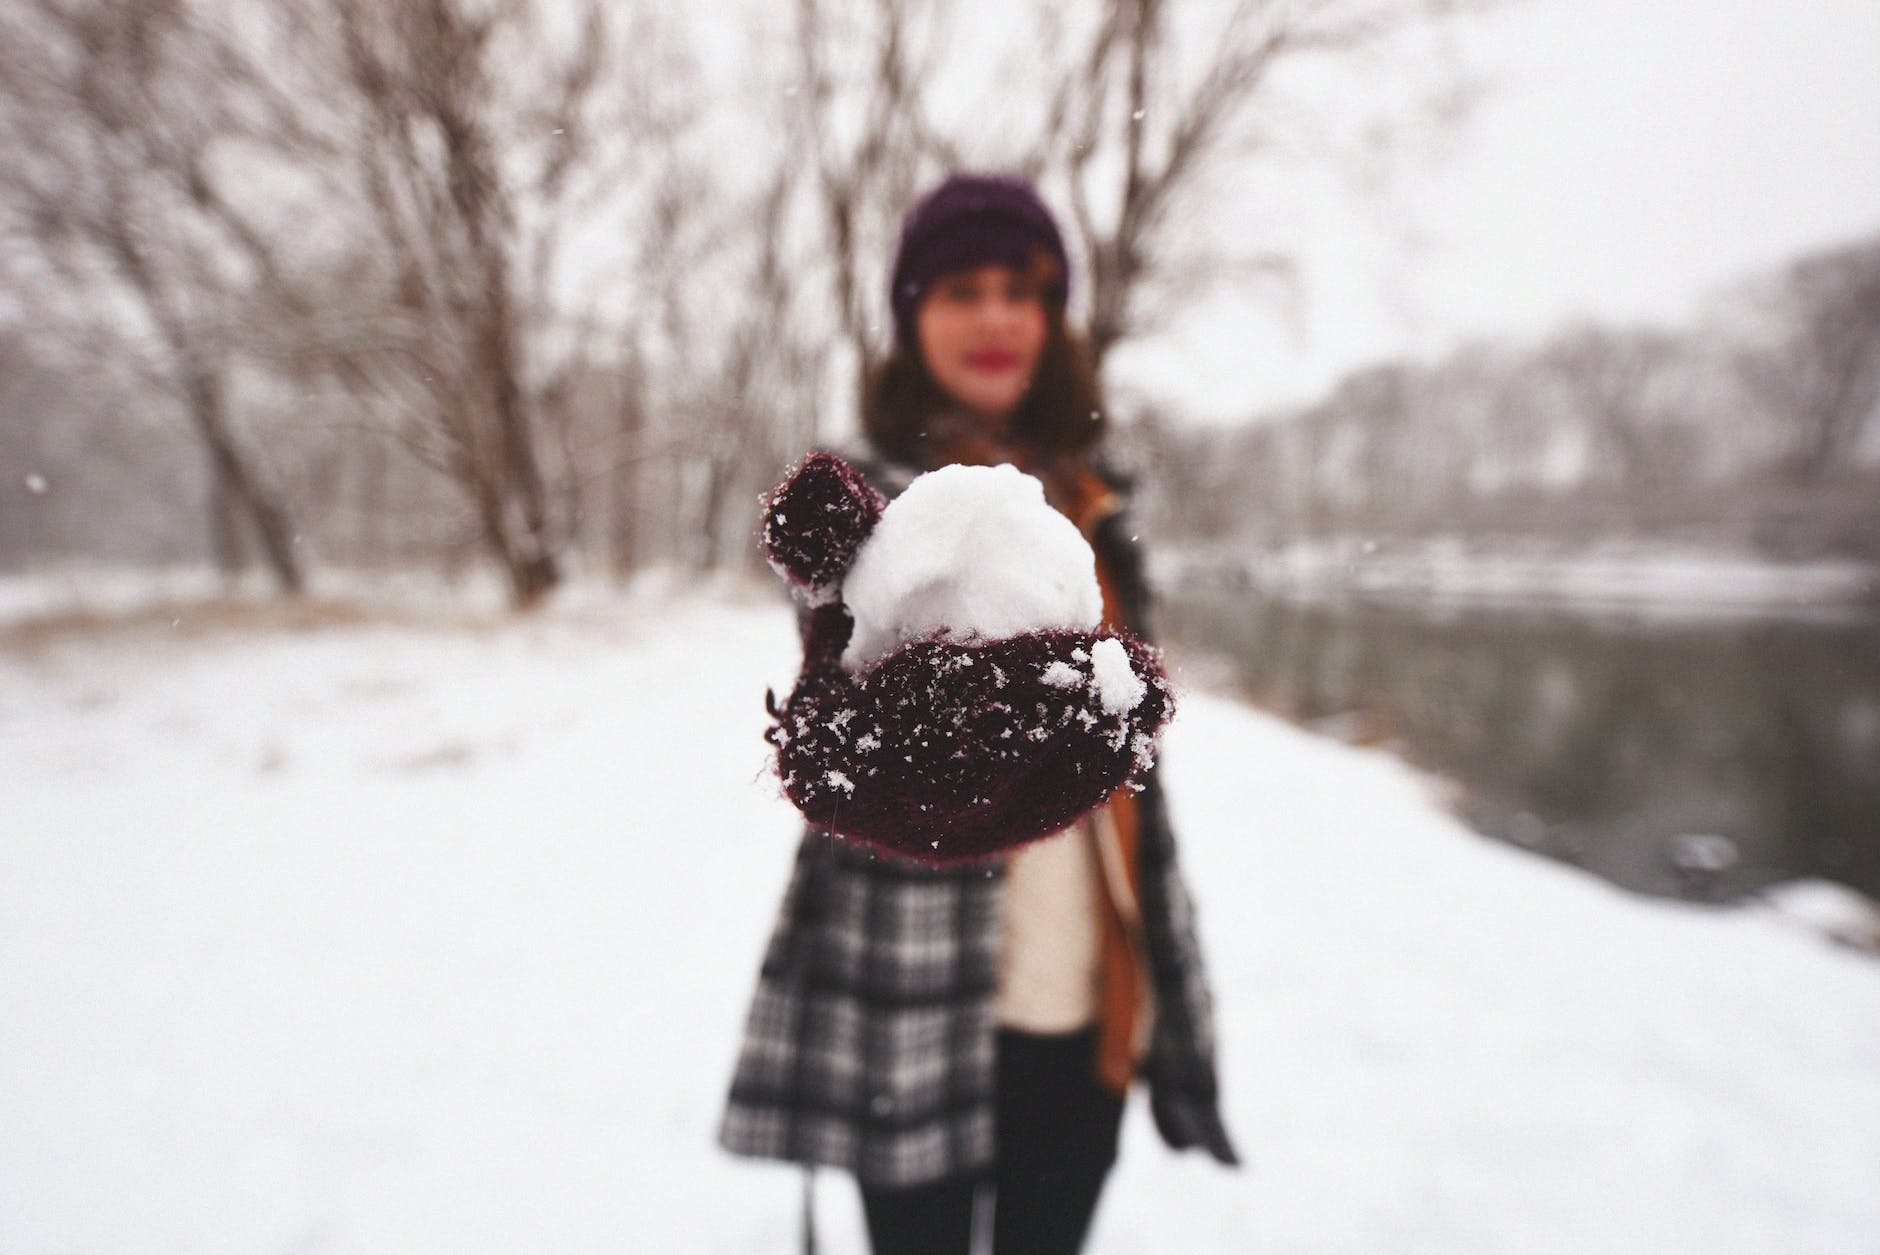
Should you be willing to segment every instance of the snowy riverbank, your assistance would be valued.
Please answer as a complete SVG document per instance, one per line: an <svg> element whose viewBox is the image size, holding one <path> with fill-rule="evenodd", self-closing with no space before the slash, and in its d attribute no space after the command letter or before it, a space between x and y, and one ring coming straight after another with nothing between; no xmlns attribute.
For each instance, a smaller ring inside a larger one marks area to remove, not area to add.
<svg viewBox="0 0 1880 1255"><path fill-rule="evenodd" d="M793 1251L801 1179L786 1169L729 1161L710 1139L740 1016L793 844L793 818L764 778L762 687L787 682L794 662L789 613L770 597L571 599L530 621L417 614L283 630L253 616L142 616L140 626L12 636L0 656L0 1118L0 1251L767 1252ZM1393 760L1321 741L1222 700L1191 692L1167 742L1168 778L1221 1001L1227 1116L1251 1164L1239 1174L1161 1152L1137 1107L1092 1253L1686 1252L1719 1255L1868 1252L1880 1219L1880 965L1763 915L1649 902L1467 833ZM819 1195L828 1251L860 1251L852 1191L825 1175Z"/></svg>
<svg viewBox="0 0 1880 1255"><path fill-rule="evenodd" d="M1360 597L1433 605L1551 608L1581 613L1613 612L1660 617L1873 615L1880 606L1880 568L1853 559L1782 562L1742 551L1615 542L1566 549L1539 544L1474 545L1459 538L1379 542L1346 538L1296 544L1253 554L1205 550L1168 553L1157 574L1165 587L1247 590L1289 599Z"/></svg>

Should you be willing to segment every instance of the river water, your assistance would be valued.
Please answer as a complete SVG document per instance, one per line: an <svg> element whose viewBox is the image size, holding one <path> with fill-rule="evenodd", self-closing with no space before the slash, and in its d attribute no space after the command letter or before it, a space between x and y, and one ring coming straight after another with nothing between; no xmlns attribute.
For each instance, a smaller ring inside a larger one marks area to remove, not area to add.
<svg viewBox="0 0 1880 1255"><path fill-rule="evenodd" d="M1880 899L1880 623L1873 620L1656 622L1558 611L1459 610L1357 601L1301 603L1244 592L1164 596L1157 629L1173 658L1229 668L1240 691L1269 710L1349 740L1383 745L1462 786L1457 810L1471 826L1645 893L1719 902L1794 876L1835 880Z"/></svg>

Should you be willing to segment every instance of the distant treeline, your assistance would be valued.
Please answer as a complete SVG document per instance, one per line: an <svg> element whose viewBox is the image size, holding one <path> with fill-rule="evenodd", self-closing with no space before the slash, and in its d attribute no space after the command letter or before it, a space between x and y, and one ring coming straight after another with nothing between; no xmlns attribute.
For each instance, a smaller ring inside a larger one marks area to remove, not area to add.
<svg viewBox="0 0 1880 1255"><path fill-rule="evenodd" d="M1689 543L1789 559L1845 557L1880 561L1880 236L1811 255L1717 297L1697 324L1678 330L1578 326L1536 344L1478 343L1431 364L1393 362L1351 373L1322 400L1228 430L1194 429L1151 414L1134 436L1160 532L1189 544L1240 553L1326 539L1584 542L1611 539Z"/></svg>

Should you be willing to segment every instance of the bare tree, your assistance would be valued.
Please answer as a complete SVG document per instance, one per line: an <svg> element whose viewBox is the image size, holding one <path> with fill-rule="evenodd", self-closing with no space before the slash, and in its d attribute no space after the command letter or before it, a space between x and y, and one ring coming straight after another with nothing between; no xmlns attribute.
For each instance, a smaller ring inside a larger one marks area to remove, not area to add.
<svg viewBox="0 0 1880 1255"><path fill-rule="evenodd" d="M839 326L863 372L887 345L879 312L879 266L869 262L891 251L893 224L923 180L939 169L974 164L1011 169L1068 191L1074 248L1082 248L1088 282L1088 343L1099 370L1115 346L1153 327L1161 294L1189 298L1208 283L1291 278L1290 260L1272 249L1243 249L1231 255L1193 229L1192 210L1223 176L1279 144L1253 123L1257 105L1273 93L1280 68L1310 58L1350 57L1379 49L1414 25L1485 5L1485 0L1244 0L1225 8L1156 0L1109 0L1098 6L1039 6L1020 48L989 49L983 34L968 46L951 39L945 7L894 0L797 0L800 143L814 164ZM979 89L971 107L943 123L942 92L958 95L962 83ZM975 61L1000 67L990 81L969 71Z"/></svg>
<svg viewBox="0 0 1880 1255"><path fill-rule="evenodd" d="M593 159L610 123L599 89L622 74L604 5L589 2L569 27L557 30L540 7L513 0L484 5L438 0L383 6L359 0L334 0L341 21L341 60L358 175L379 253L389 260L392 303L405 314L402 337L385 346L397 358L408 444L459 484L474 508L483 543L502 565L518 604L532 604L560 580L564 521L554 518L541 445L536 365L531 356L555 298L557 251L569 222L607 192L615 169Z"/></svg>
<svg viewBox="0 0 1880 1255"><path fill-rule="evenodd" d="M1110 0L1078 40L1062 30L1046 65L1048 105L1036 141L1020 161L1026 167L1064 180L1089 263L1089 345L1099 367L1115 345L1148 328L1150 292L1186 294L1221 279L1290 278L1290 261L1279 252L1256 250L1229 256L1197 235L1184 214L1228 167L1245 164L1278 147L1279 136L1253 124L1257 104L1276 94L1275 78L1285 66L1311 58L1348 58L1379 49L1417 23L1482 5L1391 0L1317 0L1307 3L1240 0L1215 21L1209 15L1221 10L1162 0Z"/></svg>
<svg viewBox="0 0 1880 1255"><path fill-rule="evenodd" d="M1751 348L1743 357L1744 371L1755 389L1792 429L1791 474L1803 483L1818 481L1854 452L1880 404L1880 239L1861 242L1797 260L1778 280L1773 302L1781 331L1775 344Z"/></svg>
<svg viewBox="0 0 1880 1255"><path fill-rule="evenodd" d="M787 91L794 104L787 128L786 161L806 153L821 227L837 328L847 345L860 378L865 378L887 346L880 293L896 224L929 169L964 161L961 149L942 138L930 120L928 95L946 49L946 8L926 0L872 0L846 5L825 0L797 0L795 11L796 80Z"/></svg>
<svg viewBox="0 0 1880 1255"><path fill-rule="evenodd" d="M759 195L749 220L755 239L741 283L744 299L730 326L718 375L725 411L717 430L723 434L704 452L708 473L701 520L709 537L708 562L714 566L756 561L757 553L747 503L777 478L784 463L814 438L817 353L802 331L784 221L794 192L795 172L786 167L779 169Z"/></svg>
<svg viewBox="0 0 1880 1255"><path fill-rule="evenodd" d="M1578 416L1592 433L1596 464L1612 485L1631 490L1679 475L1679 434L1674 415L1667 411L1661 387L1676 359L1679 343L1672 333L1648 330L1619 331L1586 325L1556 338L1543 352L1539 365L1569 390Z"/></svg>
<svg viewBox="0 0 1880 1255"><path fill-rule="evenodd" d="M803 290L783 220L802 175L782 161L749 187L748 172L703 159L709 148L695 135L680 133L653 140L645 194L638 205L629 283L636 299L623 335L631 365L619 415L632 430L629 452L613 462L611 495L614 566L620 569L629 548L638 559L672 560L687 566L713 566L750 557L751 499L778 476L782 463L771 456L782 433L798 433L797 453L812 407L820 360L808 354L798 312ZM814 339L826 344L827 323L813 323Z"/></svg>
<svg viewBox="0 0 1880 1255"><path fill-rule="evenodd" d="M187 2L127 6L84 0L28 0L0 17L0 140L10 172L0 193L9 245L29 252L33 262L15 271L66 287L67 334L88 337L101 349L149 353L153 376L178 403L207 456L214 490L214 549L227 565L236 559L235 526L251 533L281 588L297 593L305 582L288 506L245 442L229 399L229 374L256 308L281 293L281 266L274 245L249 222L230 195L217 158L227 145L258 145L285 102L270 90L249 49L229 29Z"/></svg>

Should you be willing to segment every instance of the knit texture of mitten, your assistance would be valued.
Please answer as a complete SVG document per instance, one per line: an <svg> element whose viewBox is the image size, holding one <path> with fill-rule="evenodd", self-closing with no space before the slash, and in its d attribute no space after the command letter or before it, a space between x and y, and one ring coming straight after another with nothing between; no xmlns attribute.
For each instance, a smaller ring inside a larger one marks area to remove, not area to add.
<svg viewBox="0 0 1880 1255"><path fill-rule="evenodd" d="M852 674L841 662L854 624L835 591L881 511L871 489L841 460L820 453L810 459L768 499L764 531L765 554L814 603L806 626L804 664L788 700L769 703L774 722L768 732L785 794L811 823L836 835L934 865L980 859L1062 829L1098 806L1152 763L1154 735L1172 714L1172 697L1156 650L1124 632L1044 629L987 639L967 626L905 643ZM865 530L859 540L844 528L858 524Z"/></svg>
<svg viewBox="0 0 1880 1255"><path fill-rule="evenodd" d="M811 453L765 501L760 541L767 560L812 605L827 599L845 574L863 542L874 528L887 502L849 463L830 453Z"/></svg>

